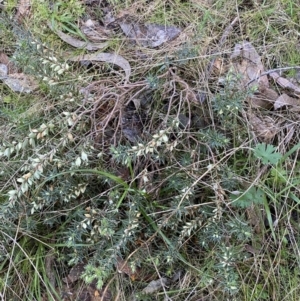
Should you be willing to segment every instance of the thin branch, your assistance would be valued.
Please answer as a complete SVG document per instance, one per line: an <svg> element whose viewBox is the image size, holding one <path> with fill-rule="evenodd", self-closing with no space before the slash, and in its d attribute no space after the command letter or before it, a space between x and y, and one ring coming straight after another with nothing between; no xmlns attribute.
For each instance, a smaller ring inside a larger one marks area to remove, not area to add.
<svg viewBox="0 0 300 301"><path fill-rule="evenodd" d="M299 69L300 71L300 66L293 66L291 67L280 67L282 68L271 69L262 73L258 76L248 82L246 85L247 86L254 82L255 81L257 81L260 77L271 74L271 73L279 71L284 71L288 70Z"/></svg>

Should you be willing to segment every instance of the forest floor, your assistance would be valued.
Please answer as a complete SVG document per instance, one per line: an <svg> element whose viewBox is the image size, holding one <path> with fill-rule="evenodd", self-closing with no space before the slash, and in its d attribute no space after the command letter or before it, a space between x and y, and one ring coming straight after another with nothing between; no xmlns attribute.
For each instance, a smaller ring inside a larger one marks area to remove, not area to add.
<svg viewBox="0 0 300 301"><path fill-rule="evenodd" d="M56 300L115 301L170 300L174 301L243 300L249 301L272 300L299 301L300 253L299 203L300 173L299 139L300 129L300 4L290 0L249 1L235 0L81 0L60 1L11 0L0 2L0 232L0 300Z"/></svg>

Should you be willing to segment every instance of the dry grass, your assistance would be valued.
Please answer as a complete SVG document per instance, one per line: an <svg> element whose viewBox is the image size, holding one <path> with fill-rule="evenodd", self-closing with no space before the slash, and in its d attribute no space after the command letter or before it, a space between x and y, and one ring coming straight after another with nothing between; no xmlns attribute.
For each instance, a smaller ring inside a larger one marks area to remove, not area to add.
<svg viewBox="0 0 300 301"><path fill-rule="evenodd" d="M116 53L129 61L132 71L129 83L124 83L123 69L104 63L86 67L74 63L54 87L42 81L42 67L32 57L53 55L63 62L78 51L65 44L44 25L49 13L35 7L25 21L9 31L18 44L22 39L22 33L32 31L28 38L48 46L45 54L28 52L23 55L31 58L32 65L18 60L20 70L34 73L41 84L34 94L36 99L43 99L47 106L35 105L41 101L28 101L28 109L18 105L26 97L10 91L2 85L2 119L5 123L0 130L6 133L1 144L2 152L10 145L25 139L30 129L39 129L42 124L54 124L54 130L44 139L38 140L36 149L26 149L12 158L2 157L1 189L2 217L12 223L9 238L2 241L1 265L3 279L0 283L1 299L21 298L25 291L39 300L50 300L54 292L67 290L61 276L67 277L68 263L76 264L78 258L91 263L82 277L92 284L70 283L69 291L86 290L92 294L92 300L99 301L107 293L95 288L96 280L102 280L115 300L252 300L298 300L299 292L299 167L298 143L299 139L298 108L286 106L278 110L272 108L251 108L247 94L251 92L240 79L230 76L230 57L236 44L248 40L256 49L266 70L300 65L299 46L300 5L289 0L253 1L158 1L129 1L107 1L117 16L129 14L138 21L177 26L183 30L177 38L153 49L134 44L119 31L115 31L105 52ZM57 150L48 165L44 163L42 178L19 198L19 205L13 204L17 216L8 216L8 191L20 186L16 180L30 170L23 167L36 155L50 153L51 148ZM292 150L279 164L263 165L253 154L253 150L260 141L274 145L283 156ZM55 249L55 290L51 291L50 270L38 258L45 257L49 249ZM53 192L57 188L58 193L38 210L31 212L32 204L41 202L40 192ZM149 295L142 293L146 286L158 279L167 279L168 286L158 288ZM86 5L82 19L101 15L101 4ZM20 54L17 46L4 38L3 52ZM82 230L82 241L78 240L72 245L70 238L78 229ZM290 80L297 75L297 70L288 70L281 75ZM271 88L279 94L287 91L270 80ZM233 198L239 191L246 196L237 205ZM114 264L120 260L121 255L125 261L118 274ZM24 281L26 272L40 272ZM5 14L13 15L9 9L0 18L9 24ZM20 279L21 284L13 289L11 282ZM8 107L8 95L15 110ZM227 106L232 103L240 108L236 110ZM1 224L1 232L6 232L5 224ZM77 92L84 87L86 95ZM27 244L26 234L33 243ZM53 224L43 224L53 218ZM258 131L255 122L263 127ZM73 167L74 175L68 175ZM64 6L66 12L72 11Z"/></svg>

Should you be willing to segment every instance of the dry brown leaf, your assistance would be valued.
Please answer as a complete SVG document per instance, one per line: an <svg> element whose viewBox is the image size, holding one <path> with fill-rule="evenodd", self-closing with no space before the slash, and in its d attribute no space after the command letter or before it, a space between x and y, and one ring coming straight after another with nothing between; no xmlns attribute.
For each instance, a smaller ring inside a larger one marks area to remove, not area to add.
<svg viewBox="0 0 300 301"><path fill-rule="evenodd" d="M248 101L251 107L256 108L260 108L271 109L278 97L277 92L270 88L268 79L267 74L264 73L264 67L262 63L261 58L255 49L250 42L244 42L235 45L235 48L231 58L233 61L233 65L234 69L237 73L242 75L242 84L245 86L257 86L257 90L254 96L248 98ZM260 128L259 132L262 130ZM259 75L264 74L263 76Z"/></svg>
<svg viewBox="0 0 300 301"><path fill-rule="evenodd" d="M228 71L228 65L227 67L224 63L224 59L220 58L216 58L213 62L212 67L212 74L218 76L222 75Z"/></svg>
<svg viewBox="0 0 300 301"><path fill-rule="evenodd" d="M241 44L236 44L233 52L230 58L233 62L233 66L237 73L242 74L243 78L243 82L246 86L246 84L251 81L251 86L259 84L259 86L264 85L262 86L269 87L269 83L267 75L262 76L258 78L259 75L264 72L264 67L261 61L261 58L255 49L250 42L244 41Z"/></svg>
<svg viewBox="0 0 300 301"><path fill-rule="evenodd" d="M8 68L6 64L0 64L0 79L4 79L8 77Z"/></svg>
<svg viewBox="0 0 300 301"><path fill-rule="evenodd" d="M18 9L15 18L16 21L20 22L26 17L30 14L31 4L31 0L20 0L17 7Z"/></svg>
<svg viewBox="0 0 300 301"><path fill-rule="evenodd" d="M274 103L274 102L278 97L278 93L272 89L270 88L268 88L263 85L261 86L259 86L258 90L261 95L262 96L263 96L265 100L267 100L272 103Z"/></svg>
<svg viewBox="0 0 300 301"><path fill-rule="evenodd" d="M128 261L121 259L123 258L118 257L117 260L116 266L117 270L119 273L123 273L129 276L132 281L137 281L135 280L144 281L148 281L151 279L153 279L153 275L151 272L151 274L139 267L135 267L135 269L133 270L128 263Z"/></svg>
<svg viewBox="0 0 300 301"><path fill-rule="evenodd" d="M265 116L261 118L257 116L252 113L249 113L248 116L249 122L254 132L260 140L267 142L271 140L277 134L279 130L278 126L274 120L270 117L269 116Z"/></svg>
<svg viewBox="0 0 300 301"><path fill-rule="evenodd" d="M134 41L139 45L146 47L154 48L159 46L166 42L174 39L181 33L180 29L174 26L169 26L154 24L144 24L140 22L135 18L126 14L125 16L116 20L115 22L118 23L122 30L126 36Z"/></svg>
<svg viewBox="0 0 300 301"><path fill-rule="evenodd" d="M17 73L18 71L18 69L13 62L11 62L8 56L3 52L1 52L0 55L0 63L6 65L8 69L7 72L7 74L13 73Z"/></svg>
<svg viewBox="0 0 300 301"><path fill-rule="evenodd" d="M300 105L300 100L296 98L291 97L284 93L283 94L279 96L276 100L274 104L274 109L276 110L286 105L292 106L296 108L298 107L299 109Z"/></svg>
<svg viewBox="0 0 300 301"><path fill-rule="evenodd" d="M277 84L278 84L282 87L286 89L289 89L300 96L300 87L297 86L287 79L282 77L276 72L271 72L269 75L275 80Z"/></svg>
<svg viewBox="0 0 300 301"><path fill-rule="evenodd" d="M15 92L27 93L31 93L33 91L38 87L38 83L35 80L33 76L28 75L21 73L17 73L9 74L8 76L8 69L6 65L2 64L0 64L0 78L9 88Z"/></svg>
<svg viewBox="0 0 300 301"><path fill-rule="evenodd" d="M164 287L170 284L170 280L164 277L160 278L161 279L151 281L143 290L143 293L147 294L151 294L154 293Z"/></svg>
<svg viewBox="0 0 300 301"><path fill-rule="evenodd" d="M116 54L106 53L97 53L93 54L88 54L86 55L73 57L68 60L79 62L80 61L100 61L114 64L122 68L125 72L126 77L125 78L125 82L128 82L131 74L131 68L129 62L121 56Z"/></svg>
<svg viewBox="0 0 300 301"><path fill-rule="evenodd" d="M0 55L0 63L3 64L7 66L9 63L9 57L3 52L1 52Z"/></svg>
<svg viewBox="0 0 300 301"><path fill-rule="evenodd" d="M76 38L69 36L71 35L66 34L61 31L57 29L54 29L50 23L49 21L48 24L48 25L50 28L52 30L65 42L70 45L76 48L82 49L86 49L90 51L102 49L108 46L108 44L107 42L99 43L95 43L87 41L82 41Z"/></svg>
<svg viewBox="0 0 300 301"><path fill-rule="evenodd" d="M258 91L251 97L249 99L250 106L254 108L261 108L270 109L272 108L274 103L278 97L278 94L272 89L268 88L264 86L259 86L258 89Z"/></svg>
<svg viewBox="0 0 300 301"><path fill-rule="evenodd" d="M128 264L127 261L123 260L122 258L118 257L117 260L117 265L116 263L117 271L120 273L124 273L130 277L130 278L134 277L135 279L135 274L136 274Z"/></svg>
<svg viewBox="0 0 300 301"><path fill-rule="evenodd" d="M38 88L38 84L35 80L33 76L27 75L22 73L19 73L15 74L10 74L8 78L4 80L3 80L5 84L9 86L14 92L28 93L32 92Z"/></svg>
<svg viewBox="0 0 300 301"><path fill-rule="evenodd" d="M94 21L90 19L89 18L80 28L81 32L86 36L89 41L96 43L102 42L107 40L112 33L111 30L106 29L104 26L101 26L99 25Z"/></svg>

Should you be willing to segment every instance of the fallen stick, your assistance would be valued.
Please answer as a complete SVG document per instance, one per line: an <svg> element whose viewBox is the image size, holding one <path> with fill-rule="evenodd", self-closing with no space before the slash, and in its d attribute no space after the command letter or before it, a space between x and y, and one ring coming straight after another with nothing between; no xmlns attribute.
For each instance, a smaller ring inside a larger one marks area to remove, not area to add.
<svg viewBox="0 0 300 301"><path fill-rule="evenodd" d="M284 71L296 69L300 69L300 66L293 66L291 67L284 67L273 69L271 69L262 73L258 76L255 78L254 78L248 82L247 82L246 86L247 86L254 82L255 81L256 81L261 77L267 75L271 75L269 74L274 73L278 71Z"/></svg>

